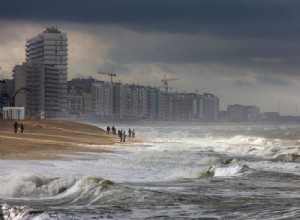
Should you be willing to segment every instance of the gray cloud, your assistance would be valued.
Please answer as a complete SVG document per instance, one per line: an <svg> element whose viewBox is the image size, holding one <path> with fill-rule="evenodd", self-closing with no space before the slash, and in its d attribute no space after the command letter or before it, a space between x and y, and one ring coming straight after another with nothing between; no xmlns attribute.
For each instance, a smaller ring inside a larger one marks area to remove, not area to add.
<svg viewBox="0 0 300 220"><path fill-rule="evenodd" d="M234 83L236 86L241 88L246 87L253 87L253 83L248 80L244 80L238 79L239 80L235 80Z"/></svg>
<svg viewBox="0 0 300 220"><path fill-rule="evenodd" d="M266 75L259 75L255 77L258 82L263 82L261 83L269 84L275 86L288 86L292 84L288 81L288 80L280 78L276 76Z"/></svg>

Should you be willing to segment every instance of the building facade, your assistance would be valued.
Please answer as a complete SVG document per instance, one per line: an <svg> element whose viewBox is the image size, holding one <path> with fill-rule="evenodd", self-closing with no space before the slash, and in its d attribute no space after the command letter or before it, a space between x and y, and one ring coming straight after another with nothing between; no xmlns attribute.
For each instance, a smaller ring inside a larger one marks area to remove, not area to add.
<svg viewBox="0 0 300 220"><path fill-rule="evenodd" d="M15 83L13 79L7 79L0 82L0 107L8 107L12 105L10 98L11 97L12 97L15 90Z"/></svg>
<svg viewBox="0 0 300 220"><path fill-rule="evenodd" d="M68 104L67 97L67 86L68 64L68 41L66 33L62 33L58 28L53 26L48 28L40 34L32 38L27 40L26 47L26 62L31 63L37 64L38 63L45 64L57 69L59 79L57 82L57 89L59 96L58 102L59 106L60 116L63 117L67 115ZM52 81L51 77L49 78L46 72L45 81L46 84L48 80Z"/></svg>
<svg viewBox="0 0 300 220"><path fill-rule="evenodd" d="M40 63L32 63L26 62L21 65L16 65L14 68L13 73L15 84L16 89L15 94L12 98L15 106L21 106L25 107L26 115L36 117L42 113L48 117L60 117L60 105L59 82L59 73L57 69L54 65L48 65Z"/></svg>
<svg viewBox="0 0 300 220"><path fill-rule="evenodd" d="M256 106L247 106L236 104L232 105L228 105L227 110L227 112L228 120L233 121L254 121L258 119L259 119L259 108Z"/></svg>
<svg viewBox="0 0 300 220"><path fill-rule="evenodd" d="M93 83L92 92L94 114L99 117L110 118L125 120L203 120L212 121L217 120L219 109L219 98L210 94L199 95L194 93L173 93L162 91L157 88L141 86L132 84L132 85L127 84L102 82L101 81Z"/></svg>
<svg viewBox="0 0 300 220"><path fill-rule="evenodd" d="M213 121L218 119L219 107L219 98L213 95L214 94L204 93L203 96L203 107L202 105L203 111L203 118L204 120Z"/></svg>

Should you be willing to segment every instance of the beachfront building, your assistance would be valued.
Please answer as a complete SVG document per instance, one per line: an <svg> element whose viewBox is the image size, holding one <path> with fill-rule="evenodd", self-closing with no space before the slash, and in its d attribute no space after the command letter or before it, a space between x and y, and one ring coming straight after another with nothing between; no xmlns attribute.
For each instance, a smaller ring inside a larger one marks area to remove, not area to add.
<svg viewBox="0 0 300 220"><path fill-rule="evenodd" d="M91 90L92 90L92 85L95 81L96 80L91 77L87 78L88 79L75 78L69 81L68 82L68 94L67 98L68 102L68 117L74 118L81 117L91 117L93 114L93 98Z"/></svg>
<svg viewBox="0 0 300 220"><path fill-rule="evenodd" d="M165 91L159 91L158 94L158 119L161 120L168 120L166 121L173 120L174 118L174 106L173 108L174 102L174 93L170 93Z"/></svg>
<svg viewBox="0 0 300 220"><path fill-rule="evenodd" d="M111 83L99 81L94 83L93 84L92 92L93 100L93 107L95 115L99 117L109 118L119 120L138 120L142 119L147 120L207 120L205 121L217 120L219 109L219 99L215 95L204 93L202 96L195 93L173 93L159 90L158 88L148 87L132 84Z"/></svg>
<svg viewBox="0 0 300 220"><path fill-rule="evenodd" d="M260 115L260 112L258 107L253 105L254 106L246 106L246 110L247 118L248 121L253 121L258 119Z"/></svg>
<svg viewBox="0 0 300 220"><path fill-rule="evenodd" d="M147 113L144 115L145 119L156 120L158 116L158 93L159 89L158 88L154 88L149 86L147 86L145 90L146 94L146 98L144 101L144 106L145 104Z"/></svg>
<svg viewBox="0 0 300 220"><path fill-rule="evenodd" d="M81 90L74 87L72 87L70 91L69 90L67 98L68 102L68 109L69 117L74 118L78 118L82 117L83 113L83 95Z"/></svg>
<svg viewBox="0 0 300 220"><path fill-rule="evenodd" d="M146 104L147 98L146 94L145 87L137 85L131 85L128 84L121 86L120 93L120 113L121 118L126 119L139 119L144 118L147 114L147 108Z"/></svg>
<svg viewBox="0 0 300 220"><path fill-rule="evenodd" d="M53 65L48 65L40 63L35 63L25 62L21 65L17 65L14 67L13 74L14 77L16 94L12 99L14 106L21 106L25 107L25 111L28 116L38 117L42 112L48 117L58 117L60 114L60 108L59 79L60 81L58 69Z"/></svg>
<svg viewBox="0 0 300 220"><path fill-rule="evenodd" d="M228 119L231 121L241 121L245 120L246 116L246 110L245 106L237 104L233 104L235 105L228 105L227 107Z"/></svg>
<svg viewBox="0 0 300 220"><path fill-rule="evenodd" d="M11 106L10 99L10 98L13 94L15 90L15 84L13 79L5 79L4 81L3 79L1 83L0 81L0 108L3 107L7 107Z"/></svg>
<svg viewBox="0 0 300 220"><path fill-rule="evenodd" d="M71 118L76 118L89 117L93 115L93 100L92 93L88 92L86 92L80 88L76 87L72 87L68 92L67 98L68 102L68 117Z"/></svg>
<svg viewBox="0 0 300 220"><path fill-rule="evenodd" d="M203 95L195 94L195 96L193 100L193 118L195 119L202 120L203 118Z"/></svg>
<svg viewBox="0 0 300 220"><path fill-rule="evenodd" d="M227 109L228 119L231 121L253 121L259 119L259 108L256 106L247 106L236 104L232 105L228 105Z"/></svg>
<svg viewBox="0 0 300 220"><path fill-rule="evenodd" d="M188 120L192 119L193 113L193 104L194 94L188 93L172 93L172 103L173 108L172 113L173 113L172 118L175 120Z"/></svg>
<svg viewBox="0 0 300 220"><path fill-rule="evenodd" d="M217 97L212 94L208 93L204 93L203 96L203 118L204 120L213 121L218 119L219 105L219 98Z"/></svg>
<svg viewBox="0 0 300 220"><path fill-rule="evenodd" d="M93 115L93 97L91 92L83 92L82 97L83 95L83 109L82 116L87 117L89 117Z"/></svg>
<svg viewBox="0 0 300 220"><path fill-rule="evenodd" d="M104 81L101 81L93 83L92 87L93 101L93 106L94 112L96 116L105 117L112 117L113 115L113 98L112 87L111 83L103 82Z"/></svg>
<svg viewBox="0 0 300 220"><path fill-rule="evenodd" d="M67 34L61 32L58 28L53 26L54 27L49 27L44 31L36 36L32 38L27 40L26 47L26 62L34 64L43 64L51 66L56 69L56 71L58 74L57 89L59 96L58 102L59 106L59 116L57 113L55 117L62 116L66 116L68 107L67 94L67 86L68 64L68 43ZM45 74L45 80L49 79L51 84L53 80L52 77L48 77ZM54 102L51 99L50 102ZM47 81L44 82L47 83Z"/></svg>
<svg viewBox="0 0 300 220"><path fill-rule="evenodd" d="M149 118L149 104L148 88L144 86L137 85L133 85L131 86L133 97L132 95L133 101L133 117L139 119L145 119Z"/></svg>
<svg viewBox="0 0 300 220"><path fill-rule="evenodd" d="M113 119L120 120L126 120L153 119L157 119L157 90L153 88L137 85L131 84L133 85L126 84L124 85L120 83L111 83L99 81L94 83L92 89L93 103L93 107L95 115L101 117L109 117Z"/></svg>

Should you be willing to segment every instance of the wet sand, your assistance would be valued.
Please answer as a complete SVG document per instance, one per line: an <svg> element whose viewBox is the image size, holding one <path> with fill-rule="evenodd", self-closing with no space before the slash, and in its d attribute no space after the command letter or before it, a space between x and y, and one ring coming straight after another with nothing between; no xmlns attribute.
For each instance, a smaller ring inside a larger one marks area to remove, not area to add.
<svg viewBox="0 0 300 220"><path fill-rule="evenodd" d="M65 155L78 154L81 152L108 152L111 150L105 146L108 145L112 145L120 142L117 135L108 134L102 129L91 125L69 121L57 120L19 120L18 123L23 122L25 128L23 133L14 133L14 120L0 120L0 159L20 160L33 159L56 159L61 158ZM127 138L126 143L135 141L142 141L137 138L131 139Z"/></svg>

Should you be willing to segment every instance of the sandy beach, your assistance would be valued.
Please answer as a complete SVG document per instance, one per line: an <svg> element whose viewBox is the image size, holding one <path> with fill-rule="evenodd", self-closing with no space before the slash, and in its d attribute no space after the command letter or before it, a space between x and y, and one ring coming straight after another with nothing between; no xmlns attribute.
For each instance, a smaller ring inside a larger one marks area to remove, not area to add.
<svg viewBox="0 0 300 220"><path fill-rule="evenodd" d="M14 127L13 129L14 120L0 120L0 159L46 159L57 159L63 157L64 155L77 154L81 152L106 152L111 151L104 145L111 145L119 142L117 135L108 134L102 129L91 125L69 121L57 120L28 120L18 121L19 125L22 121L25 128L23 133L14 133ZM126 142L138 141L138 139L131 139L127 138Z"/></svg>

